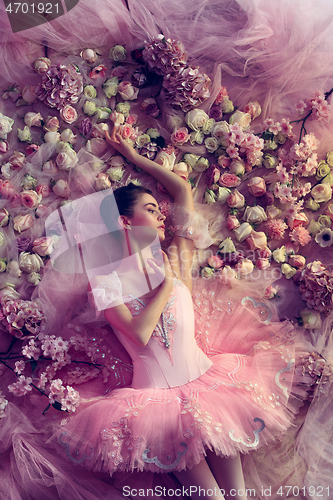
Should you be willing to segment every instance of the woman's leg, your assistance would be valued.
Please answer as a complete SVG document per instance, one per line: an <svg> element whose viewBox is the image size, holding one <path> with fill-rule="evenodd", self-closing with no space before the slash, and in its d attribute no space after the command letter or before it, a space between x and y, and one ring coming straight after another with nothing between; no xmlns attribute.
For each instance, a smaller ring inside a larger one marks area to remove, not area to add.
<svg viewBox="0 0 333 500"><path fill-rule="evenodd" d="M222 492L210 469L206 460L202 460L201 462L190 469L178 472L172 472L184 488L192 500L201 500L204 498L210 498L214 499L225 500Z"/></svg>
<svg viewBox="0 0 333 500"><path fill-rule="evenodd" d="M246 491L240 455L239 454L234 458L229 458L217 456L215 453L208 450L206 459L211 470L215 478L221 489L225 490L226 497L231 497L232 495L233 500L247 500Z"/></svg>

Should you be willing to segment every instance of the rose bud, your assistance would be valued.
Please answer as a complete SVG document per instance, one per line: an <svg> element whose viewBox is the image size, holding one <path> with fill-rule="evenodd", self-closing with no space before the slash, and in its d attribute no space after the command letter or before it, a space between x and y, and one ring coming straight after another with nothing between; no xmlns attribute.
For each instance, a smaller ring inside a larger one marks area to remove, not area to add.
<svg viewBox="0 0 333 500"><path fill-rule="evenodd" d="M53 250L53 239L50 237L40 237L42 238L38 238L33 242L33 246L32 251L43 257L51 254Z"/></svg>
<svg viewBox="0 0 333 500"><path fill-rule="evenodd" d="M225 284L230 284L236 277L237 276L236 271L229 266L225 266L224 268L220 270L218 275L221 281Z"/></svg>
<svg viewBox="0 0 333 500"><path fill-rule="evenodd" d="M209 186L212 184L214 184L219 180L220 176L220 171L219 169L216 165L212 164L206 171L206 177L205 179L208 186Z"/></svg>
<svg viewBox="0 0 333 500"><path fill-rule="evenodd" d="M98 57L96 53L93 49L86 49L80 53L80 57L89 64L94 64L96 61Z"/></svg>
<svg viewBox="0 0 333 500"><path fill-rule="evenodd" d="M256 262L256 267L260 270L267 269L270 265L270 261L268 259L262 258L258 258Z"/></svg>
<svg viewBox="0 0 333 500"><path fill-rule="evenodd" d="M36 189L37 194L42 196L42 198L44 198L49 196L51 191L49 185L47 184L41 184L37 186Z"/></svg>
<svg viewBox="0 0 333 500"><path fill-rule="evenodd" d="M66 180L60 179L59 179L53 187L52 189L54 193L58 196L66 198L68 198L70 192L68 184Z"/></svg>
<svg viewBox="0 0 333 500"><path fill-rule="evenodd" d="M240 225L240 223L238 219L235 215L228 214L227 221L227 227L229 230L233 230L237 229Z"/></svg>
<svg viewBox="0 0 333 500"><path fill-rule="evenodd" d="M300 255L290 255L288 261L290 265L297 268L298 269L303 269L305 265L306 260L304 256Z"/></svg>
<svg viewBox="0 0 333 500"><path fill-rule="evenodd" d="M227 204L232 208L243 208L245 203L245 198L236 188L227 199Z"/></svg>
<svg viewBox="0 0 333 500"><path fill-rule="evenodd" d="M249 102L244 108L244 112L250 114L252 120L260 116L261 112L261 108L260 104L256 101L249 101Z"/></svg>
<svg viewBox="0 0 333 500"><path fill-rule="evenodd" d="M238 228L234 230L235 236L238 242L241 242L245 240L249 237L253 230L251 225L249 223L245 222L246 223L242 223Z"/></svg>
<svg viewBox="0 0 333 500"><path fill-rule="evenodd" d="M274 287L271 285L269 285L266 289L264 294L264 298L268 299L272 299L273 298L277 295L279 288L280 287Z"/></svg>
<svg viewBox="0 0 333 500"><path fill-rule="evenodd" d="M251 273L253 271L254 267L254 266L251 260L247 259L243 259L243 260L236 264L235 268L239 276L244 276Z"/></svg>
<svg viewBox="0 0 333 500"><path fill-rule="evenodd" d="M53 160L48 160L48 161L44 163L42 167L42 171L48 174L55 175L58 171L58 169L55 161Z"/></svg>
<svg viewBox="0 0 333 500"><path fill-rule="evenodd" d="M261 258L268 259L270 258L272 253L270 249L266 246L267 247L260 248L258 252L259 257Z"/></svg>
<svg viewBox="0 0 333 500"><path fill-rule="evenodd" d="M49 69L51 65L51 60L45 57L40 57L35 61L34 66L35 71L40 74L46 73Z"/></svg>
<svg viewBox="0 0 333 500"><path fill-rule="evenodd" d="M9 221L9 214L6 208L2 208L1 210L0 208L0 227L4 227L8 225Z"/></svg>
<svg viewBox="0 0 333 500"><path fill-rule="evenodd" d="M13 218L14 230L20 233L31 228L33 226L34 222L34 221L33 217L29 214L23 215L20 214Z"/></svg>
<svg viewBox="0 0 333 500"><path fill-rule="evenodd" d="M44 205L39 205L37 209L35 210L35 214L37 218L44 217L46 217L49 213L49 207Z"/></svg>
<svg viewBox="0 0 333 500"><path fill-rule="evenodd" d="M252 178L251 178L247 185L250 193L254 196L258 197L261 196L266 193L266 185L264 179L260 177L254 177Z"/></svg>
<svg viewBox="0 0 333 500"><path fill-rule="evenodd" d="M223 260L222 260L217 256L210 256L207 261L208 265L214 269L218 269L222 267L224 264Z"/></svg>
<svg viewBox="0 0 333 500"><path fill-rule="evenodd" d="M260 232L252 231L252 232L246 240L246 242L251 250L253 251L257 249L261 249L267 247L267 238L265 233L264 232Z"/></svg>

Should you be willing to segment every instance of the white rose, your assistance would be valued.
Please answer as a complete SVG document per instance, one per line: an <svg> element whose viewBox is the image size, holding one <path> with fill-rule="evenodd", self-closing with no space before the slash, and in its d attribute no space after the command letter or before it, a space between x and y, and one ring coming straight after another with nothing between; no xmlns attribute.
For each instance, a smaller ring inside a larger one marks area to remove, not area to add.
<svg viewBox="0 0 333 500"><path fill-rule="evenodd" d="M209 278L213 276L214 274L214 269L213 269L210 267L205 267L201 269L201 276L205 278Z"/></svg>
<svg viewBox="0 0 333 500"><path fill-rule="evenodd" d="M311 195L315 202L320 203L325 202L331 199L332 197L332 189L329 184L323 183L322 183L315 186L311 189Z"/></svg>
<svg viewBox="0 0 333 500"><path fill-rule="evenodd" d="M267 220L267 217L265 211L261 206L257 205L253 207L247 206L243 216L243 219L251 224L256 223L260 223Z"/></svg>
<svg viewBox="0 0 333 500"><path fill-rule="evenodd" d="M20 269L19 264L17 261L13 260L14 261L10 261L7 265L7 269L6 270L10 276L11 276L15 278L20 278L22 274L22 272Z"/></svg>
<svg viewBox="0 0 333 500"><path fill-rule="evenodd" d="M219 249L220 249L222 253L232 253L236 251L236 249L232 240L230 237L228 237L219 244Z"/></svg>
<svg viewBox="0 0 333 500"><path fill-rule="evenodd" d="M42 125L43 118L41 114L39 113L31 112L29 112L25 114L24 119L24 123L29 127L35 126L37 127L41 127Z"/></svg>
<svg viewBox="0 0 333 500"><path fill-rule="evenodd" d="M67 143L74 144L76 141L76 136L72 131L71 129L66 129L61 132L60 137L61 141Z"/></svg>
<svg viewBox="0 0 333 500"><path fill-rule="evenodd" d="M222 111L227 114L233 112L234 110L234 106L232 101L228 98L228 97L224 99L221 108L222 106Z"/></svg>
<svg viewBox="0 0 333 500"><path fill-rule="evenodd" d="M37 285L38 285L41 280L41 278L40 274L36 272L31 272L27 277L28 282L36 286Z"/></svg>
<svg viewBox="0 0 333 500"><path fill-rule="evenodd" d="M110 98L118 93L119 81L117 77L116 76L112 78L107 80L102 86L104 92L108 98Z"/></svg>
<svg viewBox="0 0 333 500"><path fill-rule="evenodd" d="M241 242L248 238L252 232L252 230L253 230L251 226L248 222L243 222L238 228L234 230L235 236L238 242Z"/></svg>
<svg viewBox="0 0 333 500"><path fill-rule="evenodd" d="M180 163L175 164L173 170L173 172L178 173L188 173L188 167L187 163L183 162L178 162Z"/></svg>
<svg viewBox="0 0 333 500"><path fill-rule="evenodd" d="M209 153L213 153L217 150L218 146L218 142L216 138L212 137L207 137L204 142L206 148Z"/></svg>
<svg viewBox="0 0 333 500"><path fill-rule="evenodd" d="M50 131L45 133L44 138L45 143L55 143L60 141L60 135L58 132L54 131Z"/></svg>
<svg viewBox="0 0 333 500"><path fill-rule="evenodd" d="M216 198L214 193L215 192L207 188L204 194L204 202L208 204L214 204L216 202Z"/></svg>
<svg viewBox="0 0 333 500"><path fill-rule="evenodd" d="M319 311L312 309L307 308L305 309L299 313L301 318L302 318L303 325L305 329L311 329L320 328L322 324L321 316Z"/></svg>
<svg viewBox="0 0 333 500"><path fill-rule="evenodd" d="M97 111L96 104L92 101L90 101L86 100L83 106L83 113L89 116L93 116Z"/></svg>
<svg viewBox="0 0 333 500"><path fill-rule="evenodd" d="M282 211L273 205L269 205L266 209L267 218L270 220L275 218L279 216L281 212Z"/></svg>
<svg viewBox="0 0 333 500"><path fill-rule="evenodd" d="M281 270L282 274L284 274L287 279L289 279L293 277L297 271L297 269L293 267L286 263L283 263L281 266Z"/></svg>
<svg viewBox="0 0 333 500"><path fill-rule="evenodd" d="M142 148L144 145L149 143L151 139L149 135L147 134L143 134L139 136L138 136L135 141L137 146L140 148Z"/></svg>
<svg viewBox="0 0 333 500"><path fill-rule="evenodd" d="M204 139L204 133L200 131L193 131L195 132L191 132L189 137L189 141L192 146L196 144L202 144Z"/></svg>
<svg viewBox="0 0 333 500"><path fill-rule="evenodd" d="M19 129L17 130L18 138L21 142L30 142L32 139L30 131L30 128L27 126L25 126L23 130Z"/></svg>
<svg viewBox="0 0 333 500"><path fill-rule="evenodd" d="M40 268L44 266L42 258L37 254L32 254L28 252L21 252L19 256L19 265L21 270L27 273L37 272L41 269Z"/></svg>
<svg viewBox="0 0 333 500"><path fill-rule="evenodd" d="M202 128L202 132L206 135L210 134L212 131L214 127L216 122L215 121L212 117L210 120L209 118Z"/></svg>
<svg viewBox="0 0 333 500"><path fill-rule="evenodd" d="M42 167L42 171L49 174L54 175L58 172L58 169L54 160L48 160L48 161L44 163Z"/></svg>
<svg viewBox="0 0 333 500"><path fill-rule="evenodd" d="M233 280L235 279L237 275L235 270L229 266L225 266L222 270L219 271L219 277L224 284L228 284Z"/></svg>
<svg viewBox="0 0 333 500"><path fill-rule="evenodd" d="M110 180L113 181L120 181L122 178L125 171L125 169L119 166L117 167L111 167L107 170L107 174Z"/></svg>
<svg viewBox="0 0 333 500"><path fill-rule="evenodd" d="M251 116L249 113L245 113L239 110L238 110L230 116L229 120L229 124L234 125L232 124L237 124L244 129L248 128L251 122Z"/></svg>
<svg viewBox="0 0 333 500"><path fill-rule="evenodd" d="M216 201L223 204L224 202L225 204L227 200L231 193L231 190L225 187L219 186L218 185L218 189L215 192Z"/></svg>
<svg viewBox="0 0 333 500"><path fill-rule="evenodd" d="M193 130L196 131L203 128L206 123L209 119L209 117L203 110L199 109L193 109L186 114L185 119L186 124Z"/></svg>
<svg viewBox="0 0 333 500"><path fill-rule="evenodd" d="M14 286L12 286L9 284L0 289L0 299L9 300L16 300L16 299L20 298L20 294L14 289Z"/></svg>
<svg viewBox="0 0 333 500"><path fill-rule="evenodd" d="M113 167L117 167L126 166L126 162L123 157L119 155L114 155L116 156L112 156L108 162L109 165Z"/></svg>
<svg viewBox="0 0 333 500"><path fill-rule="evenodd" d="M200 157L194 154L192 154L188 153L184 155L184 159L187 164L193 169L194 169L195 164L196 164Z"/></svg>
<svg viewBox="0 0 333 500"><path fill-rule="evenodd" d="M57 165L60 170L65 170L67 171L74 167L78 161L76 152L72 149L68 143L60 142L57 146L58 156L57 154L56 161L55 159Z"/></svg>
<svg viewBox="0 0 333 500"><path fill-rule="evenodd" d="M278 263L282 263L286 261L287 255L286 249L285 246L282 246L282 247L275 249L272 253L273 259Z"/></svg>
<svg viewBox="0 0 333 500"><path fill-rule="evenodd" d="M216 123L212 131L212 135L218 140L219 140L226 136L229 132L229 126L227 122L226 121L222 121Z"/></svg>
<svg viewBox="0 0 333 500"><path fill-rule="evenodd" d="M208 169L210 165L209 161L208 159L204 157L200 157L198 161L195 163L194 167L192 167L194 171L201 172L202 172Z"/></svg>
<svg viewBox="0 0 333 500"><path fill-rule="evenodd" d="M174 152L170 155L168 154L164 151L160 151L156 157L155 162L159 164L168 170L172 171L173 168L175 163L176 157Z"/></svg>
<svg viewBox="0 0 333 500"><path fill-rule="evenodd" d="M236 264L235 268L239 276L244 276L251 273L253 271L254 267L254 265L251 260L247 259L244 259L242 260Z"/></svg>
<svg viewBox="0 0 333 500"><path fill-rule="evenodd" d="M229 168L231 172L232 173L236 175L243 175L245 171L245 162L242 160L232 160L232 161Z"/></svg>

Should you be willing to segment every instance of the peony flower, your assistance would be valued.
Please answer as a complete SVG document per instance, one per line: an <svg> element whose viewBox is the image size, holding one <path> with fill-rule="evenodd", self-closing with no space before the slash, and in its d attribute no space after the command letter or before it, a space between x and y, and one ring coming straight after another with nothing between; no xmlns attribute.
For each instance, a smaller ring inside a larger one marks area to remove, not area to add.
<svg viewBox="0 0 333 500"><path fill-rule="evenodd" d="M94 64L96 61L98 57L97 53L92 49L85 49L80 53L80 57L89 64Z"/></svg>
<svg viewBox="0 0 333 500"><path fill-rule="evenodd" d="M71 106L67 104L60 110L60 115L61 117L66 123L71 124L78 118L77 113L75 109Z"/></svg>
<svg viewBox="0 0 333 500"><path fill-rule="evenodd" d="M247 239L251 234L253 230L250 224L246 222L244 222L237 228L234 231L235 236L238 242L241 242Z"/></svg>
<svg viewBox="0 0 333 500"><path fill-rule="evenodd" d="M320 247L324 248L325 247L331 246L333 243L333 231L329 228L325 228L316 234L315 239L316 243L318 243Z"/></svg>
<svg viewBox="0 0 333 500"><path fill-rule="evenodd" d="M33 217L29 214L23 215L19 214L13 218L14 230L20 233L31 228L33 226L34 222Z"/></svg>
<svg viewBox="0 0 333 500"><path fill-rule="evenodd" d="M227 200L227 204L232 208L236 208L239 209L244 207L245 201L245 197L236 189L235 189L228 198Z"/></svg>
<svg viewBox="0 0 333 500"><path fill-rule="evenodd" d="M264 179L261 177L255 177L251 178L247 185L250 193L254 196L259 197L257 196L262 196L266 191L266 185Z"/></svg>
<svg viewBox="0 0 333 500"><path fill-rule="evenodd" d="M171 142L176 146L181 146L188 141L189 137L189 135L188 131L186 127L182 127L174 131L172 135L171 136Z"/></svg>
<svg viewBox="0 0 333 500"><path fill-rule="evenodd" d="M20 197L21 199L22 205L28 208L36 208L39 204L41 202L42 196L35 191L33 190L25 190L20 193Z"/></svg>
<svg viewBox="0 0 333 500"><path fill-rule="evenodd" d="M36 254L32 254L27 252L21 252L19 256L19 265L21 270L27 273L35 272L39 272L40 268L44 266L43 260L41 259L40 255Z"/></svg>
<svg viewBox="0 0 333 500"><path fill-rule="evenodd" d="M307 308L302 311L301 310L299 314L302 320L302 325L303 325L305 329L313 329L320 328L322 324L321 316L319 311L312 309Z"/></svg>
<svg viewBox="0 0 333 500"><path fill-rule="evenodd" d="M53 187L52 189L54 193L58 196L66 198L68 198L70 192L69 187L67 181L63 179L59 179Z"/></svg>
<svg viewBox="0 0 333 500"><path fill-rule="evenodd" d="M311 189L311 195L315 202L320 203L329 201L332 197L332 189L328 184L322 183L315 186Z"/></svg>
<svg viewBox="0 0 333 500"><path fill-rule="evenodd" d="M197 131L203 128L205 124L209 119L209 117L203 110L199 109L193 109L186 114L185 119L186 124L192 129L192 130Z"/></svg>
<svg viewBox="0 0 333 500"><path fill-rule="evenodd" d="M254 267L254 266L251 260L247 259L244 259L242 260L236 264L235 269L237 272L238 276L240 276L241 277L251 273L253 271Z"/></svg>
<svg viewBox="0 0 333 500"><path fill-rule="evenodd" d="M123 45L114 45L110 50L109 55L109 59L112 59L117 62L124 61L126 58L127 51Z"/></svg>

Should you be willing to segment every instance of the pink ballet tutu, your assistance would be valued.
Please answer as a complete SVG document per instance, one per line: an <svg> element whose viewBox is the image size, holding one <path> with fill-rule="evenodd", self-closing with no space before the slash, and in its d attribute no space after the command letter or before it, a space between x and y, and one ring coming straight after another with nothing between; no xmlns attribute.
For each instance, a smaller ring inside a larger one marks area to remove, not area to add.
<svg viewBox="0 0 333 500"><path fill-rule="evenodd" d="M208 449L221 456L235 456L237 452L246 453L279 438L290 425L300 400L289 394L298 390L295 386L292 390L296 334L290 323L274 323L269 321L269 309L263 303L265 315L262 321L253 307L254 299L247 298L234 304L222 301L225 295L224 286L211 287L210 303L216 311L209 315L209 298L202 293L206 285L205 280L200 280L193 298L196 311L197 342L208 352L212 366L197 378L177 387L157 388L153 387L135 388L131 387L115 389L110 395L82 399L77 414L66 419L53 437L61 454L66 456L72 461L94 470L111 474L117 470L125 471L146 470L157 472L168 472L192 467L203 459ZM185 287L175 286L174 291L177 297L175 311L177 322L173 335L173 343L186 322L191 323L190 295ZM213 334L222 323L223 327L210 345L205 344L205 328L209 328ZM166 351L165 347L156 338L149 340L159 349ZM200 320L200 308L206 312L206 321ZM187 316L183 324L181 319L186 308ZM178 361L174 358L172 362L176 370Z"/></svg>

